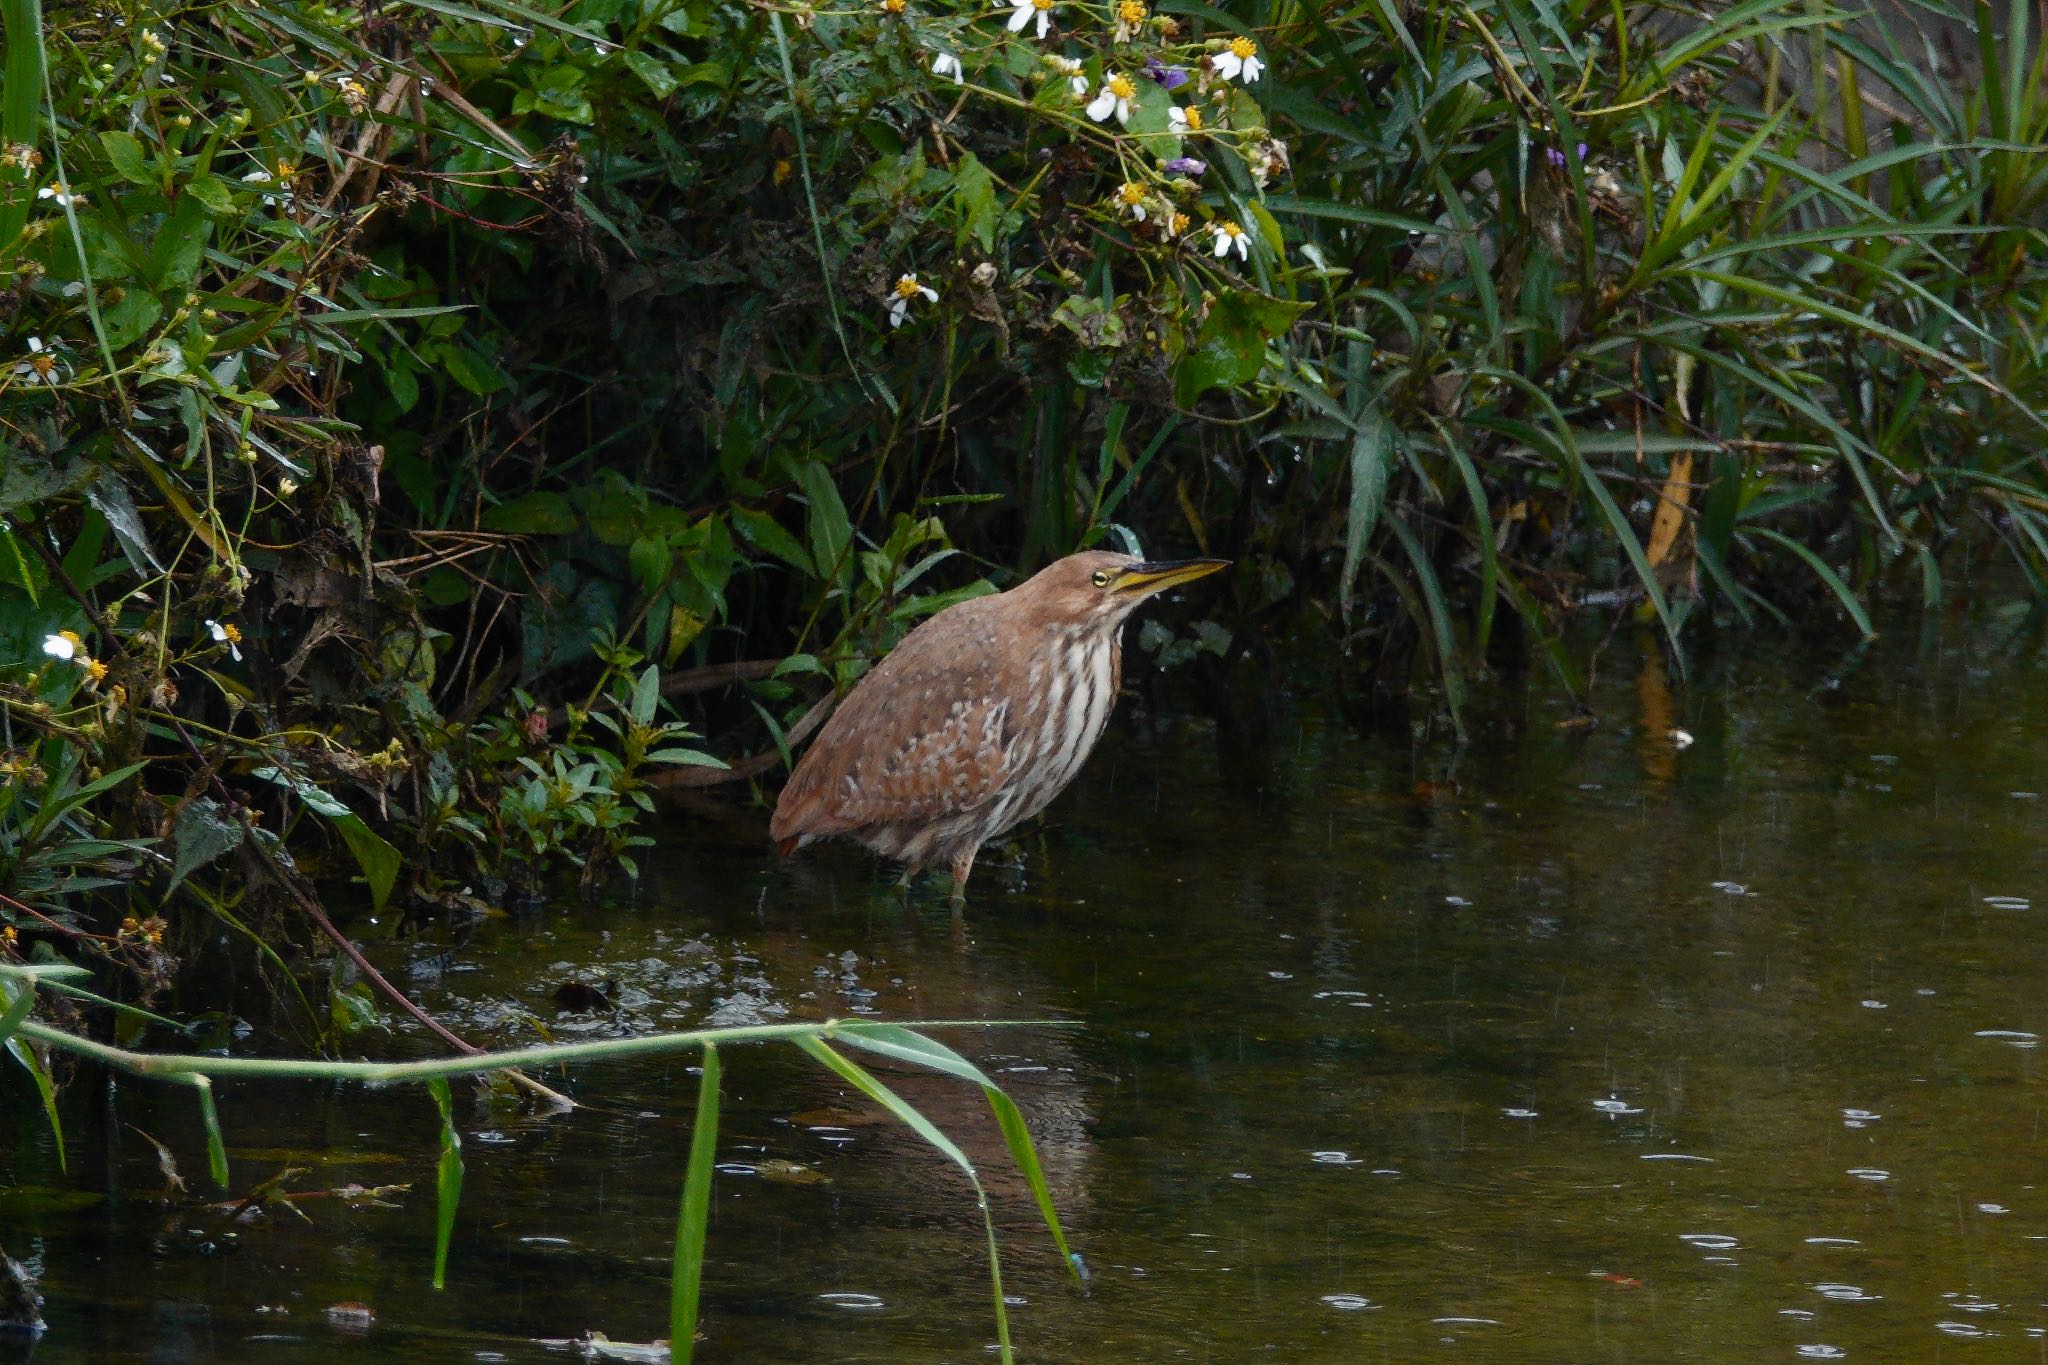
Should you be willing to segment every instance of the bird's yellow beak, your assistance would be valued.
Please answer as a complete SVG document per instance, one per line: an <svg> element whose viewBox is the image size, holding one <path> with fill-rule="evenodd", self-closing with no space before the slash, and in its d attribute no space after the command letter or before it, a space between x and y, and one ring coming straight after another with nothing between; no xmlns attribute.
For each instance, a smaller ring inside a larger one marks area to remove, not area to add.
<svg viewBox="0 0 2048 1365"><path fill-rule="evenodd" d="M1128 593L1140 597L1149 596L1215 572L1229 566L1230 560L1201 558L1166 562L1144 562L1130 566L1119 573L1110 583L1110 591L1121 594Z"/></svg>

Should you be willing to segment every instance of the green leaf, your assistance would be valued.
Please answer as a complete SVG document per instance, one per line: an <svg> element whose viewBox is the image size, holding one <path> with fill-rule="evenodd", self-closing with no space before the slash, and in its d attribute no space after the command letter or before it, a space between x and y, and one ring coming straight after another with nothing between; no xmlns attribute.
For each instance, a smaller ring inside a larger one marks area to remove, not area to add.
<svg viewBox="0 0 2048 1365"><path fill-rule="evenodd" d="M533 492L486 509L482 519L485 529L518 534L568 535L579 529L577 516L566 498L555 492Z"/></svg>
<svg viewBox="0 0 2048 1365"><path fill-rule="evenodd" d="M235 210L231 192L220 178L208 172L196 175L185 186L186 192L209 212L216 215L225 216L232 214Z"/></svg>
<svg viewBox="0 0 2048 1365"><path fill-rule="evenodd" d="M732 523L743 539L808 576L817 573L812 559L795 538L767 513L752 508L736 507L732 511Z"/></svg>
<svg viewBox="0 0 2048 1365"><path fill-rule="evenodd" d="M1064 1235L1036 1149L1018 1106L978 1067L947 1045L910 1029L888 1024L863 1025L842 1035L850 1045L953 1075L981 1087L994 1113L1014 1161L1024 1175L1048 1229L1070 1273L1079 1279L1079 1264Z"/></svg>
<svg viewBox="0 0 2048 1365"><path fill-rule="evenodd" d="M956 234L956 248L971 238L983 252L992 252L998 215L992 175L971 151L963 154L955 173L955 190L959 212L959 224Z"/></svg>
<svg viewBox="0 0 2048 1365"><path fill-rule="evenodd" d="M1369 539L1380 517L1393 459L1392 429L1375 406L1362 415L1352 433L1349 461L1350 499L1348 508L1344 559L1340 577L1340 612L1349 618L1356 575Z"/></svg>
<svg viewBox="0 0 2048 1365"><path fill-rule="evenodd" d="M985 1225L1000 1359L1008 1365L1013 1359L992 1216L986 1194L974 1165L964 1152L924 1115L866 1071L815 1036L798 1036L794 1041L804 1051L874 1101L963 1170L976 1195Z"/></svg>
<svg viewBox="0 0 2048 1365"><path fill-rule="evenodd" d="M61 1122L57 1106L56 1088L41 1058L25 1040L17 1037L8 1037L3 1046L29 1074L38 1092L52 1136L60 1171L69 1171Z"/></svg>
<svg viewBox="0 0 2048 1365"><path fill-rule="evenodd" d="M372 830L342 801L310 782L272 766L255 769L252 776L289 788L313 811L327 820L340 834L356 860L371 893L374 907L381 911L387 903L401 866L401 860L396 849Z"/></svg>
<svg viewBox="0 0 2048 1365"><path fill-rule="evenodd" d="M441 346L437 354L445 370L462 388L479 397L487 396L506 387L509 381L491 362L478 351L466 346L452 343Z"/></svg>
<svg viewBox="0 0 2048 1365"><path fill-rule="evenodd" d="M678 88L679 83L668 64L643 49L629 48L623 54L623 59L628 68L639 77L657 99L665 99Z"/></svg>
<svg viewBox="0 0 2048 1365"><path fill-rule="evenodd" d="M33 1008L35 1001L34 987L27 981L15 982L0 977L0 997L11 1000L4 1013L0 1013L0 1044L9 1041Z"/></svg>
<svg viewBox="0 0 2048 1365"><path fill-rule="evenodd" d="M246 834L245 826L212 797L199 797L189 802L179 814L173 828L175 855L171 880L164 893L166 897L192 872L240 846Z"/></svg>
<svg viewBox="0 0 2048 1365"><path fill-rule="evenodd" d="M152 185L157 180L154 171L140 141L130 132L110 130L99 133L100 141L112 168L122 179L137 185Z"/></svg>
<svg viewBox="0 0 2048 1365"><path fill-rule="evenodd" d="M203 1128L207 1141L210 1173L217 1186L225 1190L229 1184L229 1166L210 1079L204 1075L191 1075L178 1078L197 1090Z"/></svg>
<svg viewBox="0 0 2048 1365"><path fill-rule="evenodd" d="M649 665L637 680L630 706L630 715L633 721L644 728L652 725L660 698L660 671L657 666Z"/></svg>
<svg viewBox="0 0 2048 1365"><path fill-rule="evenodd" d="M825 464L818 461L809 461L795 468L795 478L805 493L809 508L807 532L819 576L838 578L851 568L851 557L848 553L852 538L852 530L845 506Z"/></svg>
<svg viewBox="0 0 2048 1365"><path fill-rule="evenodd" d="M678 1365L687 1365L693 1357L700 1302L701 1281L720 1108L720 1060L716 1045L707 1042L703 1048L700 1084L674 1244L671 1292L670 1359Z"/></svg>
<svg viewBox="0 0 2048 1365"><path fill-rule="evenodd" d="M1284 333L1311 304L1285 301L1250 291L1233 290L1220 293L1176 371L1177 400L1187 407L1211 387L1233 388L1253 382L1264 367L1267 341Z"/></svg>
<svg viewBox="0 0 2048 1365"><path fill-rule="evenodd" d="M460 1136L455 1124L452 1098L446 1079L437 1077L427 1081L427 1088L437 1104L442 1122L437 1178L436 1240L432 1284L437 1291L445 1288L445 1273L464 1173Z"/></svg>
<svg viewBox="0 0 2048 1365"><path fill-rule="evenodd" d="M388 842L369 828L359 816L349 813L329 820L339 832L359 865L372 896L373 907L379 912L386 906L400 870L401 860L397 850Z"/></svg>

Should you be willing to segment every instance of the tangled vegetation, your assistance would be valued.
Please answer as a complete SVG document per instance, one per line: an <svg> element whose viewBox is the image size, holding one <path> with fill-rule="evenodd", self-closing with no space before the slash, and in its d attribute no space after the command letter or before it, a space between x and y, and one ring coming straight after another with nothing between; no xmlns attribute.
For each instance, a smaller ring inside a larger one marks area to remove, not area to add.
<svg viewBox="0 0 2048 1365"><path fill-rule="evenodd" d="M1559 640L1575 611L1656 621L1677 655L1703 629L1775 619L1869 632L1865 601L1896 583L1934 599L1998 545L2048 595L2047 66L2026 4L1855 17L1820 0L1747 0L1705 14L1548 0L1387 3L867 0L578 0L555 12L503 0L0 2L8 43L1 126L0 733L0 952L111 958L149 986L167 980L185 926L246 928L305 898L302 877L361 876L372 901L463 914L572 870L588 884L632 864L657 789L769 773L829 696L923 616L1020 568L1133 529L1238 560L1230 600L1184 635L1149 626L1139 643L1168 662L1330 642L1356 670L1440 682L1454 717L1471 675L1528 653L1577 692L1582 664Z"/></svg>

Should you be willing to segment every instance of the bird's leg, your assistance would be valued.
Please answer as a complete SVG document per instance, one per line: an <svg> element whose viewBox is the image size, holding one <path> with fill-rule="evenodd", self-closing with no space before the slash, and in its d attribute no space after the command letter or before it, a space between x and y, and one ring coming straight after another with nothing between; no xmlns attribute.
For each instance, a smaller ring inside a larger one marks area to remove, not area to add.
<svg viewBox="0 0 2048 1365"><path fill-rule="evenodd" d="M964 892L972 870L978 848L977 844L970 844L954 856L951 862L951 871L953 882L951 902L956 908L964 902Z"/></svg>

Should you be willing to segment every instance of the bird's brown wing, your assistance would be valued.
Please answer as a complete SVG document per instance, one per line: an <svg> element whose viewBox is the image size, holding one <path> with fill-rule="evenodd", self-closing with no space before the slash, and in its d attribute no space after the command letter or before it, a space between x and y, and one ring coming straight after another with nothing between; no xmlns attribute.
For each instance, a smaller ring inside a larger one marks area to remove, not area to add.
<svg viewBox="0 0 2048 1365"><path fill-rule="evenodd" d="M803 756L779 800L770 831L777 843L850 832L872 825L921 822L976 809L998 796L1013 771L1013 729L998 621L992 613L969 610L993 599L982 599L942 613L913 632L854 689Z"/></svg>

